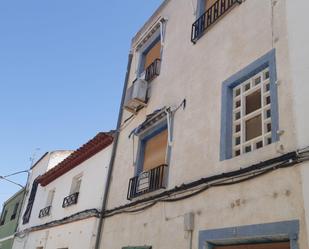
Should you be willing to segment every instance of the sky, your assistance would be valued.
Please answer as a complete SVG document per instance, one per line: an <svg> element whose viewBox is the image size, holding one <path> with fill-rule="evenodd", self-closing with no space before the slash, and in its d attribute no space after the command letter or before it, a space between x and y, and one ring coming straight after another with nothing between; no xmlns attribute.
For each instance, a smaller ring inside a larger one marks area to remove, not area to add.
<svg viewBox="0 0 309 249"><path fill-rule="evenodd" d="M127 64L127 59L131 40L134 35L160 4L161 0L27 0L1 0L0 5L0 176L31 168L31 157L36 160L47 151L62 149L76 149L101 131L108 131L115 128ZM6 182L0 179L0 205L21 188L13 184ZM26 181L26 174L20 174L9 179L24 185Z"/></svg>

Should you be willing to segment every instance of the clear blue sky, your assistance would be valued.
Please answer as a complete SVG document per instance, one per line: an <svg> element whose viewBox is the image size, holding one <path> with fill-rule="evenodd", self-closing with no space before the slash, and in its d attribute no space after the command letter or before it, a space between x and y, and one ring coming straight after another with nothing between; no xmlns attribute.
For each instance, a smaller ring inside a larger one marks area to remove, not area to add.
<svg viewBox="0 0 309 249"><path fill-rule="evenodd" d="M131 38L159 5L163 0L54 0L50 1L34 0L2 0L0 4L0 124L0 175L4 175L29 168L30 164L29 159L36 149L41 148L36 154L37 159L45 152L60 149L75 149L100 131L107 131L115 128L118 111L126 68L128 54ZM0 180L0 205L11 195L18 191L18 187ZM10 179L25 184L25 176L21 175Z"/></svg>

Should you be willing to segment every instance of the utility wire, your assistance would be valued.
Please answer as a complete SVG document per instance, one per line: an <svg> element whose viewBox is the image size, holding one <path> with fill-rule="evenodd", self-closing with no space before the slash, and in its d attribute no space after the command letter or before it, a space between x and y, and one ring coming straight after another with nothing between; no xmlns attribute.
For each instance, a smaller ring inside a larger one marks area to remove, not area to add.
<svg viewBox="0 0 309 249"><path fill-rule="evenodd" d="M0 180L3 180L9 182L22 188L24 188L24 186L14 181L7 179L6 177L0 176Z"/></svg>
<svg viewBox="0 0 309 249"><path fill-rule="evenodd" d="M3 180L9 182L22 188L24 188L24 186L12 180L8 179L9 177L24 173L29 173L29 170L25 170L16 172L6 175L2 176L0 174L0 180Z"/></svg>

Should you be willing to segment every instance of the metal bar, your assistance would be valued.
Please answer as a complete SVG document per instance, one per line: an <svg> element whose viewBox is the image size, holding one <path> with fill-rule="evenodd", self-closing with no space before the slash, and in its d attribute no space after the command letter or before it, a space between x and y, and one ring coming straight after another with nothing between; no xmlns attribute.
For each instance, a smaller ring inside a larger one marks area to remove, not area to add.
<svg viewBox="0 0 309 249"><path fill-rule="evenodd" d="M218 0L204 12L192 25L191 32L191 41L195 44L198 39L204 34L206 30L210 27L218 20L224 15L234 6L237 4L241 4L243 0Z"/></svg>

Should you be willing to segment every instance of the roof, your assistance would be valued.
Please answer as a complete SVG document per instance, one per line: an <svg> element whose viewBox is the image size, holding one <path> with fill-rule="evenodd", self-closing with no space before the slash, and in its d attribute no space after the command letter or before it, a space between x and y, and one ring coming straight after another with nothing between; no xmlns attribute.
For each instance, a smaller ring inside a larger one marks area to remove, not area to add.
<svg viewBox="0 0 309 249"><path fill-rule="evenodd" d="M45 155L46 156L50 153L48 152L47 152L43 154L40 159L37 160L35 164L30 167L31 171L35 166L37 166L39 162L43 160L44 157L45 159Z"/></svg>
<svg viewBox="0 0 309 249"><path fill-rule="evenodd" d="M114 136L113 137L114 132L99 132L96 136L76 150L69 156L61 162L56 166L38 178L38 182L43 186L47 185L59 177L63 175L79 165L110 145L113 142Z"/></svg>
<svg viewBox="0 0 309 249"><path fill-rule="evenodd" d="M24 194L25 188L23 188L21 189L13 195L3 203L3 206L5 206L10 202L20 195Z"/></svg>
<svg viewBox="0 0 309 249"><path fill-rule="evenodd" d="M132 44L134 44L140 37L145 31L149 25L151 25L154 20L158 17L160 13L170 1L171 0L163 0L163 1L155 11L148 19L135 35L132 40Z"/></svg>

